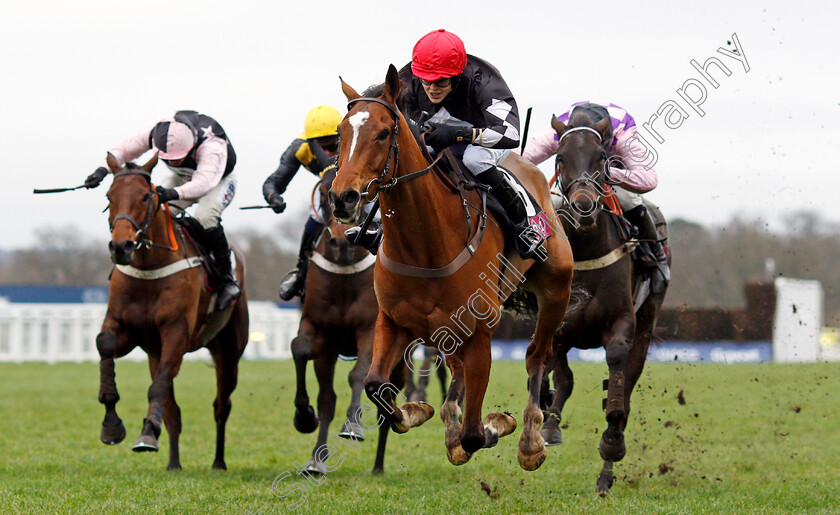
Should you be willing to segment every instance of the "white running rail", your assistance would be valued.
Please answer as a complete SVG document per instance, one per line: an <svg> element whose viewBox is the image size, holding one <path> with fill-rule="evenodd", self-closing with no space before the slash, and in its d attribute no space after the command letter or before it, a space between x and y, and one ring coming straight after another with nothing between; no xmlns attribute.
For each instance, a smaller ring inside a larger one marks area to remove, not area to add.
<svg viewBox="0 0 840 515"><path fill-rule="evenodd" d="M9 303L0 298L0 362L73 362L98 361L99 357L95 341L106 312L106 305L89 303L68 304ZM242 359L291 359L290 342L297 334L300 318L299 309L283 309L270 302L250 301L249 305L250 323L250 339ZM188 355L184 358L193 360L212 359L205 348ZM146 354L138 348L122 359L145 360Z"/></svg>

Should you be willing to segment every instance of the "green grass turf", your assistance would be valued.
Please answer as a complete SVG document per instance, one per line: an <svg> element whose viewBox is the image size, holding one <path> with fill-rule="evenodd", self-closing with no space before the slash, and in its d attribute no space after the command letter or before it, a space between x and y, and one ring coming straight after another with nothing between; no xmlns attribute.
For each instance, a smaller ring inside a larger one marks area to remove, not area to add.
<svg viewBox="0 0 840 515"><path fill-rule="evenodd" d="M227 431L227 472L211 471L215 433L211 404L215 394L214 372L206 363L186 362L174 384L183 419L180 472L167 472L168 439L162 434L160 453L135 454L129 449L138 435L147 407L148 369L144 363L117 362L117 383L122 397L117 409L129 433L124 443L108 447L97 440L104 409L97 401L98 364L0 364L0 512L190 513L284 513L297 495L281 498L272 494L272 481L286 470L292 474L279 488L306 484L306 498L296 513L777 513L828 513L840 511L840 364L776 365L648 364L633 397L633 410L627 432L627 457L615 467L617 480L608 499L594 495L595 481L601 465L596 445L606 424L600 407L605 364L572 363L578 385L564 412L564 444L550 448L547 460L536 473L520 470L515 453L519 430L492 449L479 451L468 464L456 468L446 461L442 421L437 417L403 435L390 434L385 476L370 475L375 451L375 433L356 449L341 448L342 463L317 486L296 475L294 462L304 463L314 446L315 434L301 435L292 428L294 372L292 362L243 362ZM494 364L484 412L509 410L520 420L525 400L524 363L501 362ZM338 411L329 433L338 433L350 397L346 379L351 364L341 362L337 374ZM436 407L441 393L435 383L429 391ZM310 394L314 402L317 392L310 376ZM683 390L685 405L676 399Z"/></svg>

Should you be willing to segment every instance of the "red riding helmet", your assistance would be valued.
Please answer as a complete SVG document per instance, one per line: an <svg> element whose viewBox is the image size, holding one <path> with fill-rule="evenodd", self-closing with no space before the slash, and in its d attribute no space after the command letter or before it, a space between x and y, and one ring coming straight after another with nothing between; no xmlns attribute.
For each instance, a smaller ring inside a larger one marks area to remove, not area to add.
<svg viewBox="0 0 840 515"><path fill-rule="evenodd" d="M411 68L414 75L421 79L432 82L440 79L459 75L464 69L467 63L467 57L462 40L456 35L443 29L439 29L423 36L416 44L413 50Z"/></svg>

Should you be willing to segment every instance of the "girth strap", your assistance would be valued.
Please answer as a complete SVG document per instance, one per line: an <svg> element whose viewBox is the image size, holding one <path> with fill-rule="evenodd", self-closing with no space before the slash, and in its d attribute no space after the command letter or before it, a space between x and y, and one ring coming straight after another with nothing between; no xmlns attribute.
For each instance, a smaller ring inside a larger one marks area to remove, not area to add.
<svg viewBox="0 0 840 515"><path fill-rule="evenodd" d="M170 276L181 271L200 266L203 260L201 257L192 257L183 259L160 268L149 270L139 269L129 265L115 265L115 268L125 275L139 279L150 280L158 279Z"/></svg>
<svg viewBox="0 0 840 515"><path fill-rule="evenodd" d="M582 261L575 261L573 269L576 271L581 271L594 270L604 268L613 264L619 260L625 255L631 252L637 244L634 240L623 244L606 255L594 259Z"/></svg>
<svg viewBox="0 0 840 515"><path fill-rule="evenodd" d="M438 278L447 277L455 273L469 261L481 243L486 227L486 190L480 190L482 201L482 219L476 233L463 250L449 263L443 267L435 268L430 268L418 267L397 262L387 257L383 245L378 252L379 260L384 267L389 271L399 275L421 278Z"/></svg>

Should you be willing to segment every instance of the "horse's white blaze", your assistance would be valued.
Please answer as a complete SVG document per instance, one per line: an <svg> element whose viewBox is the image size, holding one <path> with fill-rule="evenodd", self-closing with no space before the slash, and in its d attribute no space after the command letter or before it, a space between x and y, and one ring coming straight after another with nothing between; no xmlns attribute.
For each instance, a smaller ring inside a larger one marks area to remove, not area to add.
<svg viewBox="0 0 840 515"><path fill-rule="evenodd" d="M357 142L359 131L363 124L367 121L370 116L368 112L364 111L360 111L350 117L348 120L351 125L353 129L353 140L352 138L348 159L352 158L353 153Z"/></svg>

